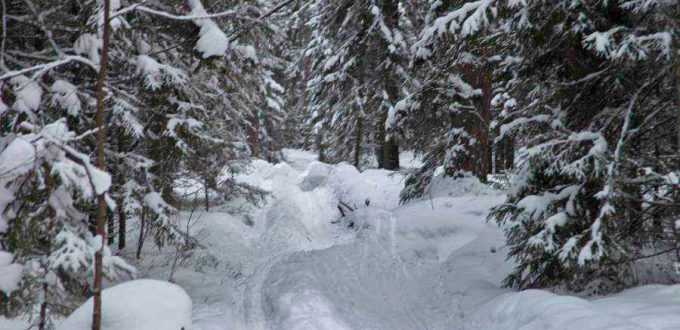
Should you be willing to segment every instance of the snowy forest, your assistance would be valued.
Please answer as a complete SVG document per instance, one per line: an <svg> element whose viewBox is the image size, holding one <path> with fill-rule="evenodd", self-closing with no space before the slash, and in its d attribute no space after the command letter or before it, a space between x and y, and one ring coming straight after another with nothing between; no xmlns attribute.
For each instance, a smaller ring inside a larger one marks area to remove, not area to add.
<svg viewBox="0 0 680 330"><path fill-rule="evenodd" d="M680 329L680 0L0 0L0 329L117 330L311 329L483 329L495 330Z"/></svg>

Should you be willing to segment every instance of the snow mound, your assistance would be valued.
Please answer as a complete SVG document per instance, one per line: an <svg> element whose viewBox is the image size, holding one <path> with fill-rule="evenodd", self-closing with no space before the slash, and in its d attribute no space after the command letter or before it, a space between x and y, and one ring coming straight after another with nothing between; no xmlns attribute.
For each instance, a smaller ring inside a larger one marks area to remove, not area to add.
<svg viewBox="0 0 680 330"><path fill-rule="evenodd" d="M126 282L102 291L102 329L109 330L173 330L188 329L191 321L192 302L188 295L181 287L168 282L144 279ZM81 330L91 328L93 303L91 298L77 309L63 322L58 326L58 330Z"/></svg>
<svg viewBox="0 0 680 330"><path fill-rule="evenodd" d="M16 318L18 319L8 319L3 316L0 316L0 329L5 330L24 330L29 329L31 328L31 324L27 321L22 319Z"/></svg>
<svg viewBox="0 0 680 330"><path fill-rule="evenodd" d="M663 330L677 329L680 325L680 285L670 286L662 286L658 285L635 288L610 297L593 300L587 300L572 296L561 296L542 290L530 290L505 294L482 306L466 325L466 329L483 329L494 330L499 329L550 330L589 330L614 329L623 330L644 329Z"/></svg>
<svg viewBox="0 0 680 330"><path fill-rule="evenodd" d="M429 197L441 197L445 196L452 197L458 197L472 195L476 196L483 195L492 195L500 193L489 185L483 183L476 177L472 176L459 178L447 177L442 174L444 173L435 173L435 174L431 182Z"/></svg>
<svg viewBox="0 0 680 330"><path fill-rule="evenodd" d="M275 317L273 322L279 325L281 329L300 330L334 329L339 330L350 330L351 328L347 325L338 317L333 305L320 293L315 290L302 290L298 292L292 292L285 294L278 298L277 305L277 309L282 313L274 313Z"/></svg>
<svg viewBox="0 0 680 330"><path fill-rule="evenodd" d="M385 170L370 169L361 172L354 166L344 163L333 165L313 161L309 164L300 184L302 191L309 191L323 187L331 190L338 199L356 209L368 203L373 206L389 209L398 206L398 197L395 193L403 188L403 178L401 174Z"/></svg>

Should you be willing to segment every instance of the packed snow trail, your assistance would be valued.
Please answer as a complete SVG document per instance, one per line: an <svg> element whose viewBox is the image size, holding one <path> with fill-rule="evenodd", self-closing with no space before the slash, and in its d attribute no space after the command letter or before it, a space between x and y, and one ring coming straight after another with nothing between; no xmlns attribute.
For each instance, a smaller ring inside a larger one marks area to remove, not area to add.
<svg viewBox="0 0 680 330"><path fill-rule="evenodd" d="M316 162L312 154L288 149L285 154L288 162L275 165L255 160L250 173L239 175L238 179L270 191L269 201L264 208L236 212L233 206L223 206L222 211L192 214L192 232L207 247L183 259L172 273L172 280L187 290L194 301L194 329L579 329L619 329L623 323L626 329L676 329L680 307L679 287L645 287L637 289L640 297L626 293L614 297L591 301L537 290L518 293L500 288L500 282L513 265L505 261L506 252L502 233L494 224L484 221L490 207L503 201L502 194L473 180L453 182L438 178L428 198L399 207L398 194L403 184L401 175L381 170L358 171L348 164L330 165ZM167 279L175 255L165 252L148 258L157 264L146 264L147 276ZM357 209L346 217L341 217L337 207L339 200ZM575 322L584 317L588 319L597 318L598 322Z"/></svg>
<svg viewBox="0 0 680 330"><path fill-rule="evenodd" d="M486 242L501 239L498 229L482 221L487 209L500 199L497 193L478 196L434 198L399 207L398 196L403 184L401 175L382 170L368 170L361 172L348 164L330 165L316 162L311 153L289 150L285 154L289 162L273 165L260 160L253 161L250 174L239 175L238 179L272 192L267 205L247 214L253 221L253 227L246 225L243 216L218 211L192 215L192 232L208 248L191 256L195 267L177 267L172 279L186 289L194 300L195 327L201 329L296 329L375 328L408 329L450 327L459 319L461 306L486 296L482 291L470 292L463 283L454 279L466 277L482 282L496 295L500 271L493 268L505 265L504 256ZM480 258L491 258L490 269L464 267L456 270L455 264L478 263ZM153 267L147 275L163 278L171 261ZM341 201L357 210L342 219L337 205ZM478 235L487 236L490 240L476 240ZM452 224L452 211L459 220Z"/></svg>

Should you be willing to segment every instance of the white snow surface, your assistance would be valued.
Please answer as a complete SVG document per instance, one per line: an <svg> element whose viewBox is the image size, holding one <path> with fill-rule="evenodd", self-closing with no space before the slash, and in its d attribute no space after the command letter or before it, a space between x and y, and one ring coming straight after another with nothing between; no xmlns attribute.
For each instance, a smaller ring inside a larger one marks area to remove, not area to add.
<svg viewBox="0 0 680 330"><path fill-rule="evenodd" d="M0 293L10 294L18 288L19 281L21 280L21 276L23 268L22 266L13 262L13 257L10 253L0 250Z"/></svg>
<svg viewBox="0 0 680 330"><path fill-rule="evenodd" d="M312 153L296 150L283 150L286 161L275 165L259 160L252 161L250 174L238 174L237 179L271 191L266 207L249 214L254 225L246 226L243 216L227 208L192 215L191 230L207 248L195 257L193 266L175 270L173 280L187 290L194 300L194 329L565 329L676 329L680 306L680 286L650 286L636 288L607 298L560 296L540 289L521 292L500 288L500 283L514 265L504 259L507 251L501 229L485 220L489 208L504 201L503 194L476 181L437 179L429 197L403 205L398 205L398 194L403 186L403 174L380 170L359 171L347 164L331 165L317 162ZM147 264L147 275L168 278L167 266ZM357 210L342 219L337 207L340 200ZM172 264L170 258L162 264Z"/></svg>
<svg viewBox="0 0 680 330"><path fill-rule="evenodd" d="M120 284L102 291L102 330L173 330L188 329L191 324L191 317L192 301L182 288L171 283L155 280L146 279L130 281ZM65 320L57 326L57 330L82 330L91 328L92 319L93 299L89 300L75 311Z"/></svg>
<svg viewBox="0 0 680 330"><path fill-rule="evenodd" d="M194 302L191 329L525 329L678 329L680 324L680 286L643 286L606 297L579 297L556 294L541 290L516 291L499 287L514 265L505 259L507 251L501 229L485 219L490 207L504 201L504 194L473 180L437 179L429 197L398 205L398 194L403 185L403 174L380 170L359 171L347 164L330 165L317 162L313 153L296 150L284 150L285 162L274 165L260 160L252 160L250 172L237 175L236 179L270 191L267 204L261 208L239 208L243 201L232 201L230 205L213 206L210 212L182 212L183 225L206 247L178 257L176 249L145 246L145 256L138 268L138 276L169 280L185 289ZM339 200L357 210L342 218L337 207ZM116 298L124 305L132 300L128 297Z"/></svg>

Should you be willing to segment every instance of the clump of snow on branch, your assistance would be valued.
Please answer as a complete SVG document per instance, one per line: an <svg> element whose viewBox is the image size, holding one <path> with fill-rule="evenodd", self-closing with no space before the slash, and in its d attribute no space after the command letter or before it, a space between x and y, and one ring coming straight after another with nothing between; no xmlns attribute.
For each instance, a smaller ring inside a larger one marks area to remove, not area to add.
<svg viewBox="0 0 680 330"><path fill-rule="evenodd" d="M201 53L203 58L208 58L214 56L223 56L229 48L230 43L226 35L212 19L197 19L192 21L200 27L199 38L196 44L195 49ZM189 0L188 5L191 10L191 15L198 16L203 16L208 14L200 0Z"/></svg>
<svg viewBox="0 0 680 330"><path fill-rule="evenodd" d="M21 279L23 267L18 264L13 262L13 254L0 250L0 293L4 293L8 295L19 288L19 283Z"/></svg>
<svg viewBox="0 0 680 330"><path fill-rule="evenodd" d="M92 63L99 63L100 59L99 52L102 46L102 40L93 34L85 33L78 38L74 44L73 51L77 54L86 55Z"/></svg>
<svg viewBox="0 0 680 330"><path fill-rule="evenodd" d="M658 53L668 57L671 53L672 35L668 32L661 32L645 35L636 35L631 33L622 27L616 27L607 31L599 32L595 32L585 37L583 43L587 48L592 50L608 59L619 59L642 60L646 59L651 54Z"/></svg>
<svg viewBox="0 0 680 330"><path fill-rule="evenodd" d="M93 236L88 233L80 233L74 228L66 227L55 236L55 244L60 247L54 251L48 258L48 263L51 269L61 269L76 273L84 271L90 271L94 260L95 253L102 248L102 237L98 236ZM134 273L135 269L129 265L121 258L112 254L108 246L103 246L103 252L102 257L104 274L114 280L118 269L122 269L129 273Z"/></svg>
<svg viewBox="0 0 680 330"><path fill-rule="evenodd" d="M73 116L77 116L81 109L81 102L77 94L77 87L70 83L66 81L62 80L56 80L52 85L50 89L53 93L52 98L52 102L57 105L66 110L69 115Z"/></svg>
<svg viewBox="0 0 680 330"><path fill-rule="evenodd" d="M25 113L34 118L33 112L39 108L41 101L43 91L39 84L34 80L22 75L11 78L9 81L13 88L16 98L16 99L12 107L17 111Z"/></svg>
<svg viewBox="0 0 680 330"><path fill-rule="evenodd" d="M146 85L150 90L155 90L161 87L164 82L175 84L182 84L188 79L184 72L169 65L159 63L158 61L147 55L139 55L137 58L137 74L141 74L144 76Z"/></svg>

